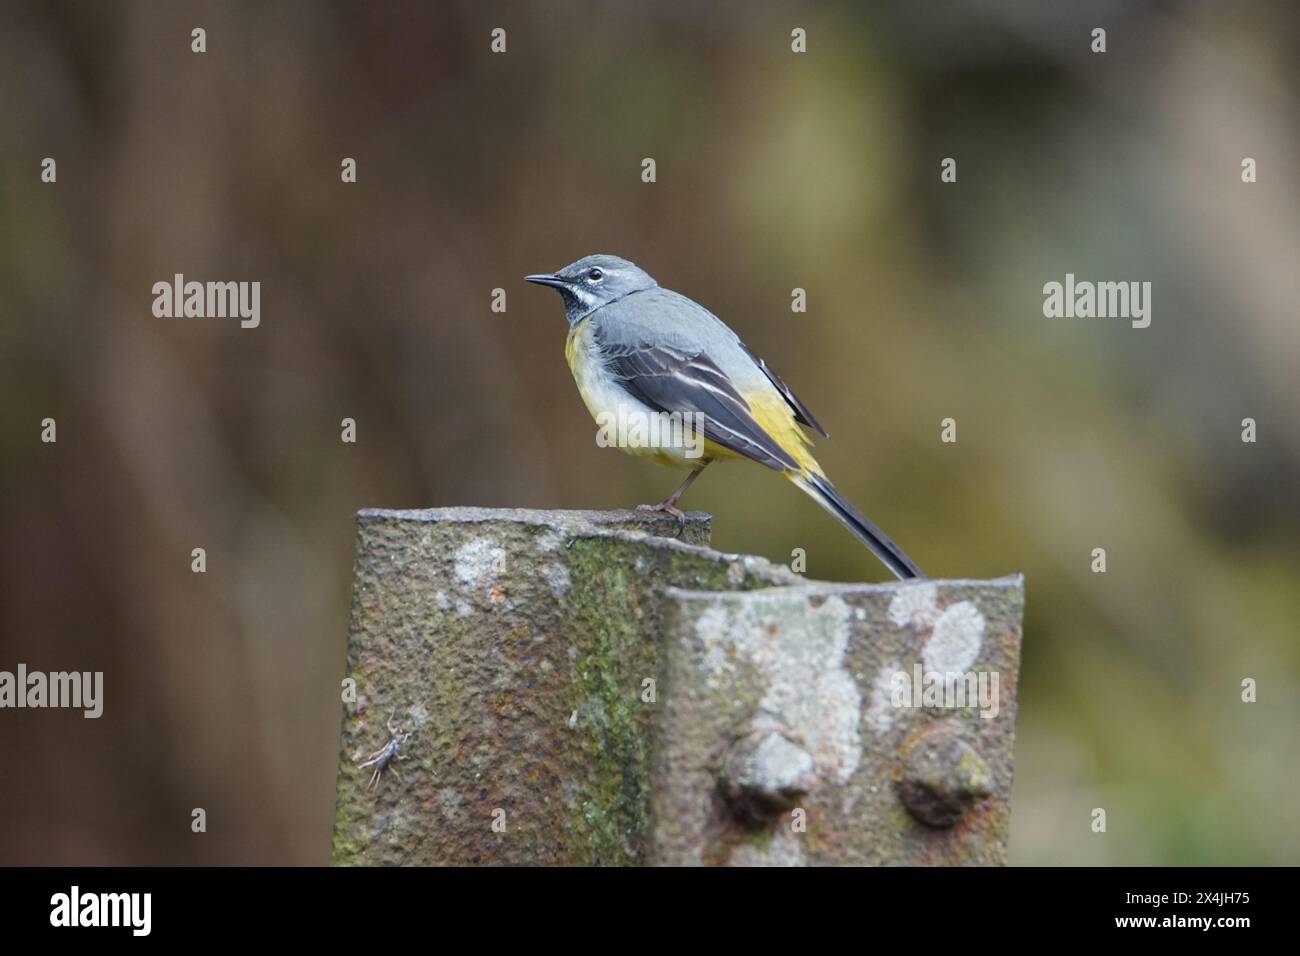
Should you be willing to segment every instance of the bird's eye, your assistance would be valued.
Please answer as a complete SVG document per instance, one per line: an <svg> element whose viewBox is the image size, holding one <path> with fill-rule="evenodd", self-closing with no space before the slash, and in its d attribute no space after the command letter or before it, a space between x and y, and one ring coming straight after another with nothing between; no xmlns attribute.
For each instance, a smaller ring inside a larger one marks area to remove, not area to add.
<svg viewBox="0 0 1300 956"><path fill-rule="evenodd" d="M587 274L589 279L594 282L600 281L604 276L604 272L599 268L591 268Z"/></svg>

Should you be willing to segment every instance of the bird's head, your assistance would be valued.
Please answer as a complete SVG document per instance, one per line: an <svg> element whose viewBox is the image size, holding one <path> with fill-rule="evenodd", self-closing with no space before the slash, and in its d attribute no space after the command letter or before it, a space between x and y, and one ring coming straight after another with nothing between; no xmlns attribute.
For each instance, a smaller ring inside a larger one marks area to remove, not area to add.
<svg viewBox="0 0 1300 956"><path fill-rule="evenodd" d="M631 262L612 255L597 254L580 259L554 273L527 275L526 281L555 288L563 298L568 321L572 326L594 311L627 295L658 286L656 281L643 270Z"/></svg>

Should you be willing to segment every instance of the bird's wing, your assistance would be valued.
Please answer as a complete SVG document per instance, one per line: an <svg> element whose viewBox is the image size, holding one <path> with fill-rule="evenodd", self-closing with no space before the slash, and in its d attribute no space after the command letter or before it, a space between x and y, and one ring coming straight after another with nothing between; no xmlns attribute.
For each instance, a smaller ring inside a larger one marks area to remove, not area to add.
<svg viewBox="0 0 1300 956"><path fill-rule="evenodd" d="M594 331L608 369L629 393L653 409L673 413L701 413L705 416L704 435L715 443L778 471L799 470L800 464L756 420L749 404L729 377L705 351L678 342L659 344L626 335L627 329L617 336L622 341L610 341L615 336L603 335L604 326L598 325Z"/></svg>
<svg viewBox="0 0 1300 956"><path fill-rule="evenodd" d="M829 434L815 418L809 409L766 362L747 347L744 343L737 340L741 348L757 365L781 394L792 410L797 421L802 424L811 428L824 437L829 438Z"/></svg>

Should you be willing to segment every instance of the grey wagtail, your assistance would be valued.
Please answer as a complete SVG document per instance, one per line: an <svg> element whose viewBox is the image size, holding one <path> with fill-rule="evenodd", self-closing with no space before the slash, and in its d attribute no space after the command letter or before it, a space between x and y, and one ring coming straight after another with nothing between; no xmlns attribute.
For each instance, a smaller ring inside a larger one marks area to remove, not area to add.
<svg viewBox="0 0 1300 956"><path fill-rule="evenodd" d="M678 421L699 422L704 438L692 449L684 442L619 442L626 452L692 470L681 485L664 502L647 508L671 513L684 525L685 516L676 503L709 463L719 458L750 459L781 473L841 522L900 579L925 577L917 566L831 484L812 455L810 440L800 425L830 436L790 388L718 318L691 299L659 286L651 276L629 261L610 255L593 255L579 260L554 273L525 276L526 281L555 288L563 297L569 329L565 354L582 398L597 422L650 420L675 415Z"/></svg>

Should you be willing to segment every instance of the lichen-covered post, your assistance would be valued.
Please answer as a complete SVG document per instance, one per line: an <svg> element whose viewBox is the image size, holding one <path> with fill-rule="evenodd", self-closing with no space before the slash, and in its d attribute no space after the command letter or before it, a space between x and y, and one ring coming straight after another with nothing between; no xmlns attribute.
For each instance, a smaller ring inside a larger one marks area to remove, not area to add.
<svg viewBox="0 0 1300 956"><path fill-rule="evenodd" d="M1019 576L1000 580L841 585L815 583L742 594L698 593L671 587L663 646L665 671L653 783L651 861L664 864L1001 864L1006 858L1023 585Z"/></svg>
<svg viewBox="0 0 1300 956"><path fill-rule="evenodd" d="M634 864L646 861L650 785L649 759L660 663L664 584L723 590L793 581L794 575L755 559L735 559L694 545L708 541L709 516L691 513L679 541L677 519L658 513L553 512L454 508L423 511L362 511L358 516L358 544L346 676L356 682L357 702L345 706L333 846L335 863L560 864ZM362 767L390 742L389 717L400 732L411 734L371 789L374 766Z"/></svg>
<svg viewBox="0 0 1300 956"><path fill-rule="evenodd" d="M721 554L707 549L708 517L692 514L679 541L675 520L659 514L440 509L410 512L366 511L358 515L359 535L346 677L355 682L357 699L345 706L333 853L335 863L476 864L810 863L1002 862L1005 853L1022 589L1020 580L873 585L819 585L758 558ZM974 674L971 700L925 699L924 673Z"/></svg>

